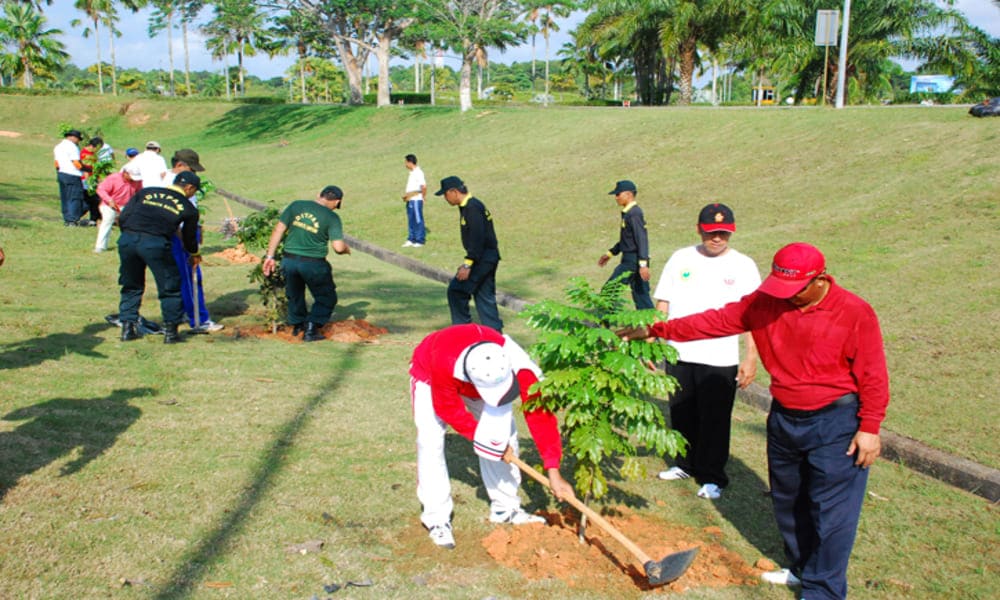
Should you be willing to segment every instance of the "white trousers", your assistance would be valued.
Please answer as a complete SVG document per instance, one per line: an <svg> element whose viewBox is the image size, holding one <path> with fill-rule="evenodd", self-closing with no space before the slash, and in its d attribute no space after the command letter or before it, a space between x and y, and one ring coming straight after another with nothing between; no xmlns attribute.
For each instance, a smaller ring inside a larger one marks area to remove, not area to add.
<svg viewBox="0 0 1000 600"><path fill-rule="evenodd" d="M95 250L107 250L110 238L111 230L115 222L118 213L111 207L103 203L99 207L101 217L101 221L98 228L97 236L95 246Z"/></svg>
<svg viewBox="0 0 1000 600"><path fill-rule="evenodd" d="M431 388L427 383L411 380L411 395L414 421L417 429L417 496L423 507L421 521L428 528L450 522L453 506L450 481L446 462L444 445L447 426L435 413L432 403ZM479 457L481 475L491 502L491 512L505 512L519 508L521 504L518 494L521 478L518 468L514 465L499 461L492 461ZM466 406L477 419L481 411L481 400L465 399ZM518 451L516 431L512 419L510 443L516 455Z"/></svg>

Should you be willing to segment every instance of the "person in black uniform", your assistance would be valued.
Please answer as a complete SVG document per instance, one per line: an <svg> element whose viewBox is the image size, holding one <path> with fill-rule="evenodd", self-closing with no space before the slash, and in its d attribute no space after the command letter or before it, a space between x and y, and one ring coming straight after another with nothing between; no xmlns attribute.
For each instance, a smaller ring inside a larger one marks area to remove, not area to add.
<svg viewBox="0 0 1000 600"><path fill-rule="evenodd" d="M122 324L121 341L137 340L141 335L138 324L140 306L145 287L145 272L147 265L156 280L164 324L164 343L175 343L179 341L178 326L185 318L181 296L181 276L171 251L171 237L175 235L180 224L185 224L181 231L184 248L191 256L192 268L201 263L196 236L198 226L199 212L189 200L200 188L200 179L194 172L181 172L169 187L151 187L140 190L128 203L119 217L119 224L122 231L118 242L121 294L119 311Z"/></svg>
<svg viewBox="0 0 1000 600"><path fill-rule="evenodd" d="M636 202L637 188L631 180L617 181L616 187L608 195L614 195L617 203L621 208L620 240L598 260L598 265L603 267L615 255L622 254L621 262L614 270L608 281L608 283L625 273L631 273L625 281L630 286L636 309L653 309L654 305L650 293L649 248L647 232L643 212Z"/></svg>
<svg viewBox="0 0 1000 600"><path fill-rule="evenodd" d="M482 324L501 332L503 324L497 308L495 276L500 256L491 214L481 201L470 194L462 180L456 176L450 176L441 180L441 189L434 194L444 197L448 204L459 207L461 238L466 253L463 264L458 267L455 277L450 281L447 294L453 325L472 323L469 305L471 297L475 297L476 308Z"/></svg>

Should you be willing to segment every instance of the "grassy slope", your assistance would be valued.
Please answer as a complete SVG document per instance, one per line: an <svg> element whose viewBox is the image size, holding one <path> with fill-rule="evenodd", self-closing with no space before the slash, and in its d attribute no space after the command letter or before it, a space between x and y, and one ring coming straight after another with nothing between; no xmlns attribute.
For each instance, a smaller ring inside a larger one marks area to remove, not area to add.
<svg viewBox="0 0 1000 600"><path fill-rule="evenodd" d="M60 227L48 161L54 126L72 112L92 115L115 145L137 145L153 137L168 147L196 146L218 185L261 200L311 196L324 183L339 183L349 192L345 218L352 233L391 246L402 241L402 154L417 151L431 178L459 172L494 210L505 247L501 286L533 299L555 294L568 274L604 277L592 264L613 233L615 214L605 193L615 178L629 176L639 182L659 257L691 239L692 217L708 198L732 203L740 216L739 246L759 260L792 236L818 241L829 253L832 270L876 305L887 331L896 393L889 426L995 464L996 449L988 419L977 418L989 400L946 390L971 380L987 391L997 352L966 322L996 320L997 301L985 248L995 239L995 166L953 168L941 182L928 158L907 177L890 174L922 152L887 152L879 169L866 160L815 158L851 171L850 186L862 189L880 168L889 188L850 195L838 211L814 198L839 197L823 168L808 167L809 191L776 197L797 168L773 166L759 156L772 148L710 150L714 145L786 127L786 142L802 147L830 135L804 134L815 119L827 130L846 129L849 115L890 137L895 118L918 122L915 141L942 127L971 138L972 155L987 156L988 122L966 121L955 111L851 111L844 113L717 111L513 111L477 116L431 111L248 110L242 117L213 104L139 104L121 117L96 100L0 99L3 127L29 134L16 140L0 138L0 238L10 260L0 271L0 399L0 463L2 467L0 597L107 596L121 578L146 582L113 595L144 597L310 597L325 582L372 576L382 597L545 597L566 592L558 582L524 582L507 569L496 569L478 547L484 507L463 445L454 444L458 534L464 553L448 556L448 569L425 551L413 496L412 431L405 403L407 353L427 330L446 324L441 287L360 256L333 258L343 298L340 315L368 319L391 330L378 346L289 346L275 341L211 337L168 348L151 339L123 346L97 317L115 309L116 257L89 254L94 232ZM983 501L883 462L875 469L851 575L852 594L868 597L989 597L997 582L996 515ZM657 516L696 527L721 526L727 543L749 561L781 555L763 495L762 415L739 407L734 434L734 485L723 501L711 506L693 497L694 487L644 481L621 486L648 500ZM207 278L213 316L233 327L260 319L243 267L210 259ZM434 203L427 209L434 233L424 256L435 265L450 268L459 254L453 211ZM695 591L703 598L788 598L784 592L761 589ZM317 537L328 542L320 555L288 556L283 546ZM912 284L915 256L924 261L933 295ZM919 176L932 180L905 202L896 197ZM932 342L949 331L958 332L965 344ZM702 149L687 160L675 156L686 143ZM930 418L947 409L953 430ZM960 310L946 323L941 306L971 307ZM940 302L952 277L963 287ZM513 335L524 334L522 323L507 313ZM212 581L231 582L232 588L206 589ZM150 293L144 314L159 312ZM795 153L780 152L787 165L798 160ZM593 211L577 211L581 202L594 202ZM224 214L216 200L211 220ZM527 486L536 507L542 496Z"/></svg>

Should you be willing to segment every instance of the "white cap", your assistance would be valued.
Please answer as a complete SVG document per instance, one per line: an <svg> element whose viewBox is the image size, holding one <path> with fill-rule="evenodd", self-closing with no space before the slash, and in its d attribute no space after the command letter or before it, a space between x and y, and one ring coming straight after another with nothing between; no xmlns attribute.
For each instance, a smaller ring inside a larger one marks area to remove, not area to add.
<svg viewBox="0 0 1000 600"><path fill-rule="evenodd" d="M480 396L486 404L496 407L511 403L519 394L519 386L511 368L510 360L503 347L498 344L490 342L482 342L473 346L466 352L464 360L464 373L467 378L476 388Z"/></svg>
<svg viewBox="0 0 1000 600"><path fill-rule="evenodd" d="M159 149L161 148L160 144L156 141L148 141L145 146L146 149Z"/></svg>
<svg viewBox="0 0 1000 600"><path fill-rule="evenodd" d="M130 175L131 179L135 181L142 181L142 170L140 166L130 162L125 165L122 170Z"/></svg>

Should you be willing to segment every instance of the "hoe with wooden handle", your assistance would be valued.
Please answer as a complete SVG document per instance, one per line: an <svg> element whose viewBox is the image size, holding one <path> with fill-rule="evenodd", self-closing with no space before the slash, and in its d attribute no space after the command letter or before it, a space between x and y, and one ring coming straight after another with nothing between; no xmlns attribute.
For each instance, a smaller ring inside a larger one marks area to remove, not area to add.
<svg viewBox="0 0 1000 600"><path fill-rule="evenodd" d="M577 498L571 497L565 500L597 524L632 553L643 565L648 582L652 587L667 584L681 577L689 567L698 553L698 547L671 554L658 561L654 561L641 549L604 518ZM511 456L511 461L525 473L546 487L551 489L548 478L544 476L515 456Z"/></svg>

